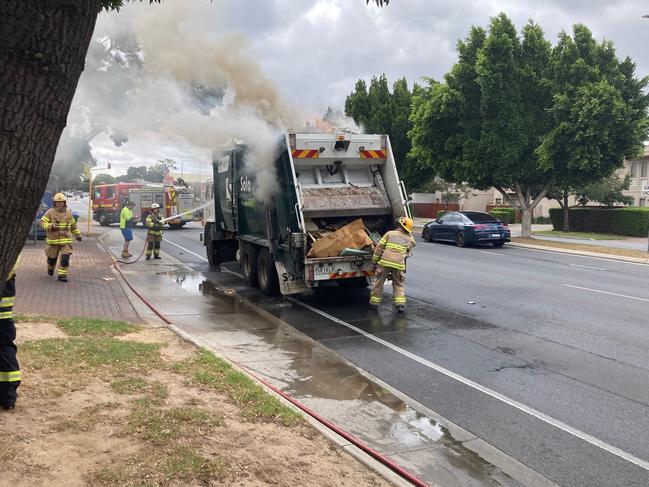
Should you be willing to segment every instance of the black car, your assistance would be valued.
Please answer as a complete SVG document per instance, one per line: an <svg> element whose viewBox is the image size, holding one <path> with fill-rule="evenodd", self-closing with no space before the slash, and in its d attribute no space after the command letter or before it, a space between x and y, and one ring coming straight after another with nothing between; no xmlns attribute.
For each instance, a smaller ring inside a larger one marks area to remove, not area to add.
<svg viewBox="0 0 649 487"><path fill-rule="evenodd" d="M440 218L425 225L422 232L422 238L427 241L445 241L454 242L461 247L474 243L492 243L494 247L502 247L505 243L510 241L511 232L507 224L484 212L464 211L446 213Z"/></svg>

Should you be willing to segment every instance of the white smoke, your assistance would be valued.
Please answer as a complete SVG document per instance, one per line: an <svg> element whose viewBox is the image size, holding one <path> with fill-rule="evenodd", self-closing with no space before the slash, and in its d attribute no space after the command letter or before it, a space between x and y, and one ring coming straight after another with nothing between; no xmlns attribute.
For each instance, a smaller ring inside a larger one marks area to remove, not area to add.
<svg viewBox="0 0 649 487"><path fill-rule="evenodd" d="M106 75L99 87L81 79L75 101L79 108L69 121L69 126L82 132L91 130L95 121L110 136L116 146L128 148L131 142L138 139L158 140L160 147L177 147L194 153L201 149L208 151L241 141L250 147L247 163L256 174L258 198L265 202L278 191L273 162L277 155L278 142L285 131L300 126L298 112L282 100L276 87L263 73L257 62L246 54L247 42L243 35L219 29L218 15L228 7L228 1L166 0L159 5L135 2L127 5L118 13L105 13L100 16L94 35L106 49L103 53L100 47L93 67L100 75L103 69L101 56L110 54L106 69L123 61L116 80ZM126 54L110 43L115 39L126 39L129 50ZM88 81L96 81L96 76L88 76ZM102 100L95 100L97 91ZM161 151L159 159L167 157Z"/></svg>

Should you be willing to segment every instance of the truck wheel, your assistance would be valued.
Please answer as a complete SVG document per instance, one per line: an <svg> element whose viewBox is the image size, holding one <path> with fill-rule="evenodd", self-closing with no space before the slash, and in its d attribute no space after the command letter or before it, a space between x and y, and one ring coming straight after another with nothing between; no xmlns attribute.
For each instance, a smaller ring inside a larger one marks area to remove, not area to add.
<svg viewBox="0 0 649 487"><path fill-rule="evenodd" d="M101 212L99 215L98 220L101 226L109 226L110 222L109 223L108 217L105 212Z"/></svg>
<svg viewBox="0 0 649 487"><path fill-rule="evenodd" d="M273 296L277 295L279 290L279 283L275 265L268 249L266 248L262 248L259 252L257 264L259 287L266 295Z"/></svg>
<svg viewBox="0 0 649 487"><path fill-rule="evenodd" d="M173 224L169 224L169 228L172 230L176 230L182 228L183 224L175 223Z"/></svg>
<svg viewBox="0 0 649 487"><path fill-rule="evenodd" d="M209 239L206 243L206 251L208 262L210 266L218 266L221 262L220 258L220 254L218 245L213 240ZM206 235L210 235L207 233L206 231Z"/></svg>
<svg viewBox="0 0 649 487"><path fill-rule="evenodd" d="M241 247L241 260L240 262L244 276L250 286L255 287L259 287L258 276L257 261L258 253L258 249L255 245L246 243Z"/></svg>

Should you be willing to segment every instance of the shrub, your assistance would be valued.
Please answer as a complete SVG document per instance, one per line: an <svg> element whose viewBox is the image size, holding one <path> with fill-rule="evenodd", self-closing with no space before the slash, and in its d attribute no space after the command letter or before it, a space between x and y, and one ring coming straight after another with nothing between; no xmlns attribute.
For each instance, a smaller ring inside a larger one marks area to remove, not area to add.
<svg viewBox="0 0 649 487"><path fill-rule="evenodd" d="M516 211L514 208L504 207L497 207L487 212L494 217L508 224L516 222Z"/></svg>
<svg viewBox="0 0 649 487"><path fill-rule="evenodd" d="M448 210L438 210L437 213L437 219L441 218L444 214L448 212Z"/></svg>
<svg viewBox="0 0 649 487"><path fill-rule="evenodd" d="M641 237L646 236L649 230L649 208L574 208L569 210L570 230L574 231L615 234L628 236ZM554 229L559 231L563 230L563 210L559 208L551 208L550 216Z"/></svg>

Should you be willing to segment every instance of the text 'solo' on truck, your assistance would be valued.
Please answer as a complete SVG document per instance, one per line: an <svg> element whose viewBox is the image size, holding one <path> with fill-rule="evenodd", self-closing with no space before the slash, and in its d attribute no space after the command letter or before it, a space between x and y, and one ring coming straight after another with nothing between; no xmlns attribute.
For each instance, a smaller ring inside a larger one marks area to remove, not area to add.
<svg viewBox="0 0 649 487"><path fill-rule="evenodd" d="M289 133L279 140L277 160L250 161L250 152L245 145L238 145L227 151L214 151L212 191L215 205L206 210L202 237L210 266L238 260L247 282L270 295L299 293L332 281L342 286L366 287L373 272L372 257L373 247L385 232L395 228L395 220L402 216L410 216L405 189L399 179L388 135L354 134L348 130L334 130L331 134ZM262 165L272 168L277 184L275 193L264 201L259 198L257 172Z"/></svg>

